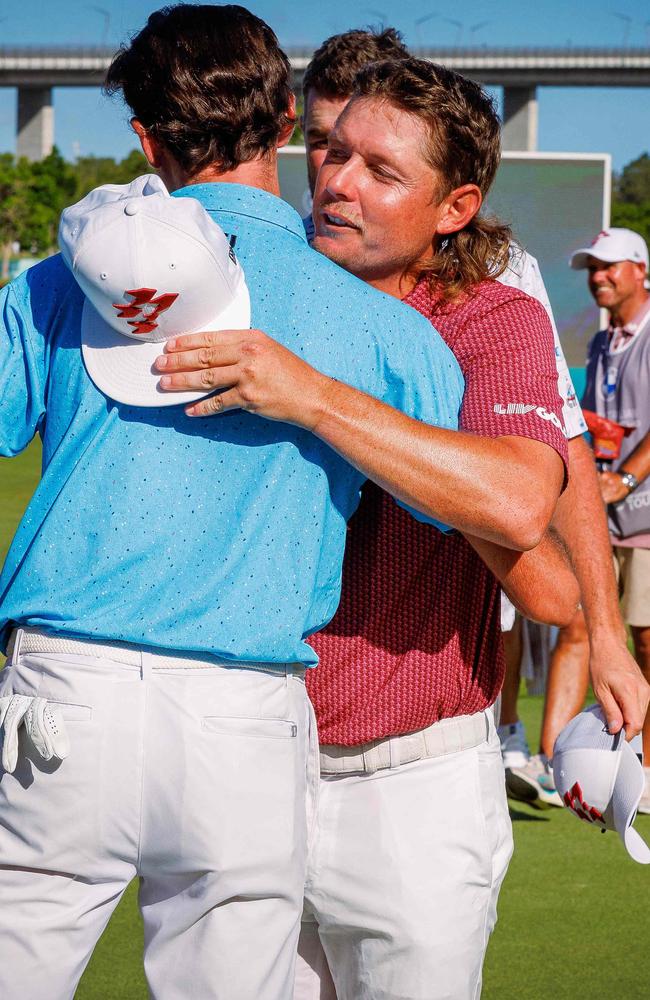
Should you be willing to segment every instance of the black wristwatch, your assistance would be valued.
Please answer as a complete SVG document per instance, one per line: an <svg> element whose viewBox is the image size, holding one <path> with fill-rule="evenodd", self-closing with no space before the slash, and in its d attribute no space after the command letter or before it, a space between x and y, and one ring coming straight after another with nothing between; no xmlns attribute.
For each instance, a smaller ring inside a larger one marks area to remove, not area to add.
<svg viewBox="0 0 650 1000"><path fill-rule="evenodd" d="M620 469L618 473L622 482L626 487L629 493L633 492L638 487L639 483L633 473Z"/></svg>

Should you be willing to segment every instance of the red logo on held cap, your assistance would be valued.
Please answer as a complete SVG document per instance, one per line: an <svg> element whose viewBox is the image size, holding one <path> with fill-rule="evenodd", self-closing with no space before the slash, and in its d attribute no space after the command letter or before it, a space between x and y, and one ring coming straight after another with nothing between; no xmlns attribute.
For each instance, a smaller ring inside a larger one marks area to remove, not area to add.
<svg viewBox="0 0 650 1000"><path fill-rule="evenodd" d="M132 297L133 302L125 304L117 304L113 303L113 307L118 311L118 317L127 319L128 325L132 326L137 334L145 334L153 331L158 325L157 321L161 313L169 309L178 297L178 293L164 293L155 298L158 289L144 288L127 290L124 294ZM138 315L143 318L137 319Z"/></svg>
<svg viewBox="0 0 650 1000"><path fill-rule="evenodd" d="M584 800L582 790L579 783L576 781L570 790L566 792L563 799L566 806L571 809L582 819L590 823L599 822L604 824L604 819L601 813L594 807L590 807Z"/></svg>

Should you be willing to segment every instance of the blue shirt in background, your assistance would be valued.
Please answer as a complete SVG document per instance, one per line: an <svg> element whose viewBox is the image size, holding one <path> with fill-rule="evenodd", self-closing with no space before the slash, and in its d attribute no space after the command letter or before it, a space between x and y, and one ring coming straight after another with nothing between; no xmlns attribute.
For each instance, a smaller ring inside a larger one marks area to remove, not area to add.
<svg viewBox="0 0 650 1000"><path fill-rule="evenodd" d="M18 529L0 580L0 626L5 646L12 623L36 627L55 634L135 643L158 650L177 650L239 662L315 662L315 655L303 639L330 620L338 604L346 522L357 506L363 476L310 432L237 410L204 420L187 418L181 407L141 408L119 404L105 397L87 376L80 351L80 323L83 295L59 254L30 269L0 293L0 454L12 456L27 446L37 430L43 439L43 476ZM252 322L320 370L430 423L456 428L463 380L453 356L428 322L413 310L365 285L308 247L300 217L282 200L262 191L232 183L189 186L175 194L197 198L229 236L243 266L252 300Z"/></svg>

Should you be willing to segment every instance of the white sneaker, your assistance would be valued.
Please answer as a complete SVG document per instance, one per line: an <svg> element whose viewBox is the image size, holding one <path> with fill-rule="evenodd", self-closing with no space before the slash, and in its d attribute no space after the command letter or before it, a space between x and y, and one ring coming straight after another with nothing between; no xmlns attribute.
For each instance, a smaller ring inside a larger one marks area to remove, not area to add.
<svg viewBox="0 0 650 1000"><path fill-rule="evenodd" d="M531 757L523 767L512 767L506 770L506 786L509 797L526 802L537 807L555 806L562 807L562 800L555 787L553 773L547 758L542 754L538 754Z"/></svg>
<svg viewBox="0 0 650 1000"><path fill-rule="evenodd" d="M519 719L516 723L499 726L497 731L499 736L504 767L508 768L525 766L531 755L526 739L524 726Z"/></svg>
<svg viewBox="0 0 650 1000"><path fill-rule="evenodd" d="M650 814L650 767L644 767L643 769L645 777L645 789L638 806L637 812L643 814Z"/></svg>

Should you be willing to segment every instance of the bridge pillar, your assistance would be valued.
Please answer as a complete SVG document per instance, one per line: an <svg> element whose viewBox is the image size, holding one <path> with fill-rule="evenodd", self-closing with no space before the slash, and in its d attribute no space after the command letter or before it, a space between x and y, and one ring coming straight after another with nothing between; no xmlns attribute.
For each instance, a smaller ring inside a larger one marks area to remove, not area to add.
<svg viewBox="0 0 650 1000"><path fill-rule="evenodd" d="M502 140L503 150L534 151L537 147L538 115L538 105L535 87L504 87L504 106Z"/></svg>
<svg viewBox="0 0 650 1000"><path fill-rule="evenodd" d="M54 144L54 115L52 103L52 87L30 87L24 86L18 88L17 155L33 161L41 160L51 152Z"/></svg>

